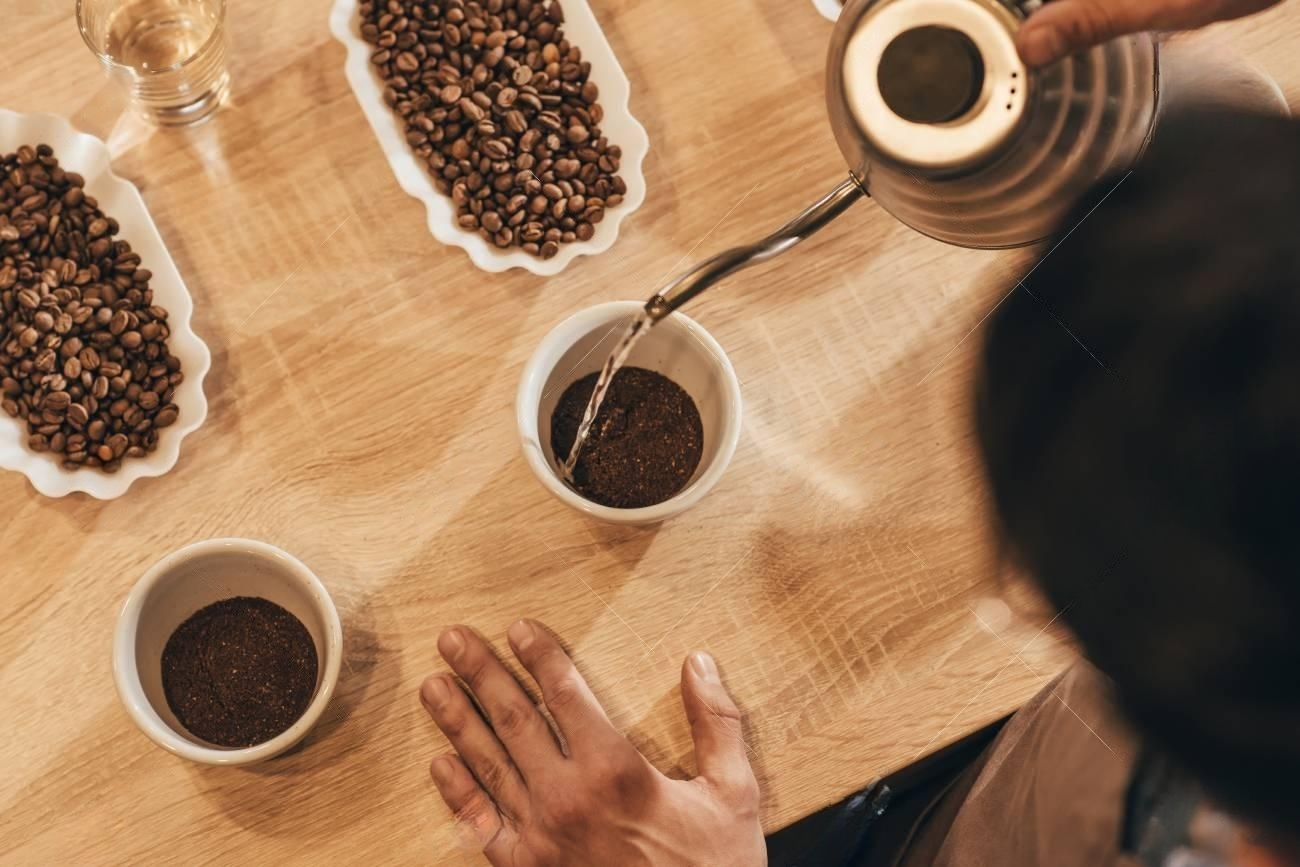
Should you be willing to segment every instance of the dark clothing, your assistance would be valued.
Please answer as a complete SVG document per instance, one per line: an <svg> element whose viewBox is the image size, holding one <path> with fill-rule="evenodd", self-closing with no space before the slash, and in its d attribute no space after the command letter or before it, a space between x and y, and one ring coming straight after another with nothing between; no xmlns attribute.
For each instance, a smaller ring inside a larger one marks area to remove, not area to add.
<svg viewBox="0 0 1300 867"><path fill-rule="evenodd" d="M1187 847L1188 829L1203 800L1196 785L1156 754L1140 752L1138 739L1113 705L1105 679L1088 664L1079 664L1053 682L1005 723L987 747L977 741L958 753L964 767L931 760L873 785L844 802L769 838L770 867L1213 867L1219 862Z"/></svg>
<svg viewBox="0 0 1300 867"><path fill-rule="evenodd" d="M917 830L910 845L897 864L906 867L1142 867L1137 860L1121 851L1127 794L1137 752L1137 740L1112 706L1103 680L1090 666L1080 665L1066 673L1023 707L1005 726L994 745L943 796Z"/></svg>

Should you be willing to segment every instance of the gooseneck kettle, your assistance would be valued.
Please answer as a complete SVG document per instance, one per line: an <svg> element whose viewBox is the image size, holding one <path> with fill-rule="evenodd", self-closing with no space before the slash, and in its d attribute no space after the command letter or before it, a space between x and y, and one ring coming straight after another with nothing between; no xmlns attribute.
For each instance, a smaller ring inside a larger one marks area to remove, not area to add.
<svg viewBox="0 0 1300 867"><path fill-rule="evenodd" d="M827 96L830 124L850 170L847 178L823 198L765 239L715 255L674 279L645 305L652 321L666 316L726 275L782 254L868 196L902 222L940 241L972 248L1009 248L1044 239L1084 193L1100 179L1134 165L1154 131L1160 90L1160 64L1156 41L1149 33L1121 38L1037 71L1021 64L1013 42L1020 26L1039 3L1004 0L853 0L842 11L832 35L828 57Z"/></svg>

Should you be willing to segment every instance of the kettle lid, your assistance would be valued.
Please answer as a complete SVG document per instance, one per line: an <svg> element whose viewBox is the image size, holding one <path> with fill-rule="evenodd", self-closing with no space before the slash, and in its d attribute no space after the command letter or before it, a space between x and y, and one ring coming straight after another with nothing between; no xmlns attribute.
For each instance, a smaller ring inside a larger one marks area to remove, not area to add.
<svg viewBox="0 0 1300 867"><path fill-rule="evenodd" d="M888 0L875 4L859 18L844 50L841 70L846 106L863 135L885 156L921 169L950 170L977 163L992 155L1017 130L1028 104L1027 72L1016 51L1014 37L1022 18L1000 0Z"/></svg>

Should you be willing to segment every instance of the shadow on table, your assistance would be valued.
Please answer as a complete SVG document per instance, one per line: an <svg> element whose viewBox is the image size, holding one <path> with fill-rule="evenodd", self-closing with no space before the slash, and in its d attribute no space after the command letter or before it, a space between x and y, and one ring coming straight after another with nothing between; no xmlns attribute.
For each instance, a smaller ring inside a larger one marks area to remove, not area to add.
<svg viewBox="0 0 1300 867"><path fill-rule="evenodd" d="M619 652L616 646L583 642L598 622L611 617L602 601L611 600L635 572L655 536L655 530L599 525L568 509L548 495L534 479L521 454L497 466L451 518L425 541L419 553L403 563L392 580L395 586L418 587L427 582L427 593L437 595L437 618L424 629L404 632L405 654L427 662L427 669L411 673L403 687L413 698L423 676L447 669L435 646L441 629L459 623L477 631L535 699L536 686L514 658L504 637L507 627L522 616L537 619L550 627L598 693L602 685L599 672L591 670L584 655ZM447 748L430 723L430 755Z"/></svg>
<svg viewBox="0 0 1300 867"><path fill-rule="evenodd" d="M464 621L490 637L499 635L512 620L525 616L541 619L555 627L564 641L576 644L585 632L591 618L575 621L573 600L595 592L606 598L632 576L654 539L657 529L613 526L594 521L568 509L547 494L532 475L522 455L516 454L490 469L484 483L465 500L455 514L429 537L421 551L400 567L394 581L418 582L421 576L436 575L445 613L441 626ZM580 570L597 558L606 565L599 579ZM602 614L605 609L594 599L580 609ZM448 561L458 565L454 575L446 571ZM431 646L437 635L428 635ZM485 612L494 619L482 619Z"/></svg>
<svg viewBox="0 0 1300 867"><path fill-rule="evenodd" d="M348 773L359 753L381 749L371 738L396 705L396 695L403 683L399 654L378 637L393 631L381 609L366 599L353 606L340 598L339 606L344 625L343 659L335 695L316 727L301 744L275 759L245 768L228 768L194 765L189 770L200 793L236 824L255 833L277 837L330 837L372 817L383 806L385 781L379 774ZM304 816L330 815L329 827L304 821Z"/></svg>

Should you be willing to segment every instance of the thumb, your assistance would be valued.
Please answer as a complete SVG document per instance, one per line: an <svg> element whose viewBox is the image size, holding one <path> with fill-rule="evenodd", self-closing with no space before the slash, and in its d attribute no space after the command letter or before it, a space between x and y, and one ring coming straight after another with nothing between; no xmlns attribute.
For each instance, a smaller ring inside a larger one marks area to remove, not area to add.
<svg viewBox="0 0 1300 867"><path fill-rule="evenodd" d="M683 666L682 683L683 704L692 732L699 775L711 784L728 791L748 794L757 792L757 786L746 755L746 747L742 737L741 713L722 685L716 664L708 654L696 651L690 655Z"/></svg>
<svg viewBox="0 0 1300 867"><path fill-rule="evenodd" d="M1025 64L1031 67L1041 67L1123 35L1140 32L1157 26L1162 16L1161 7L1168 4L1160 2L1134 2L1130 0L1053 0L1032 14L1017 34L1017 48Z"/></svg>

